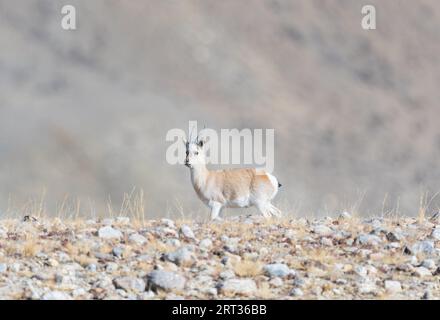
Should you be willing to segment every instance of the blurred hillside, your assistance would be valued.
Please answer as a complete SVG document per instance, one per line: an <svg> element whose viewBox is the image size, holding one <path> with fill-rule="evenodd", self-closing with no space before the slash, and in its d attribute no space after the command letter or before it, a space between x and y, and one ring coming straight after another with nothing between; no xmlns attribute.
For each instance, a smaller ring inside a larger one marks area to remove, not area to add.
<svg viewBox="0 0 440 320"><path fill-rule="evenodd" d="M168 165L165 160L166 132L175 127L186 129L190 119L214 128L274 128L276 133L275 173L284 185L277 202L283 208L290 207L304 214L338 210L355 203L365 194L360 205L361 212L377 214L397 207L404 214L416 214L421 192L440 190L440 130L437 123L440 97L440 2L435 0L407 1L368 1L377 8L377 30L365 31L360 26L362 1L346 0L187 1L45 0L0 0L0 209L5 210L8 200L19 203L41 194L45 187L49 204L53 206L67 195L101 210L110 197L115 207L134 186L145 190L148 215L155 216L177 214L179 205L186 212L205 212L191 187L188 168ZM60 29L61 7L66 4L76 5L78 15L78 30L69 32Z"/></svg>

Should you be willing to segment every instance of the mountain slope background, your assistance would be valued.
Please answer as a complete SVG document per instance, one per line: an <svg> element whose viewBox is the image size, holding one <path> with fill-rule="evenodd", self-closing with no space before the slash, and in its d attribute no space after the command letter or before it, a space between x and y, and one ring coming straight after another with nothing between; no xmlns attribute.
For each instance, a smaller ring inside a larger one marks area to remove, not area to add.
<svg viewBox="0 0 440 320"><path fill-rule="evenodd" d="M167 130L174 128L187 129L189 119L211 128L275 128L275 174L284 185L277 199L279 207L300 214L321 214L350 208L353 204L364 215L391 211L411 215L417 214L421 193L428 192L432 195L440 189L440 131L437 123L440 97L440 3L434 0L408 1L368 1L377 9L377 30L365 31L360 26L363 1L340 0L256 1L135 1L98 0L92 1L0 0L0 210L45 193L49 209L52 213L66 195L102 212L110 200L117 208L123 195L134 187L144 190L147 214L151 216L177 215L181 211L198 214L206 211L195 196L186 166L169 166L165 160ZM66 31L61 28L61 7L66 4L75 5L78 17L78 30ZM436 210L438 202L433 200L428 210Z"/></svg>

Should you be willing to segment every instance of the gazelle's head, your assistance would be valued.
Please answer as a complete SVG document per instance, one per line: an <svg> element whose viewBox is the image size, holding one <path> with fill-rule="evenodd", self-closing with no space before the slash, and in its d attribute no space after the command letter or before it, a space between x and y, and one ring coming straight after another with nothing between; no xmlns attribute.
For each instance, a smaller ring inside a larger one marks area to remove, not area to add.
<svg viewBox="0 0 440 320"><path fill-rule="evenodd" d="M206 164L206 157L204 148L205 142L205 140L197 138L196 141L190 142L185 141L186 147L186 152L185 165L190 168L193 168L197 166L205 166Z"/></svg>

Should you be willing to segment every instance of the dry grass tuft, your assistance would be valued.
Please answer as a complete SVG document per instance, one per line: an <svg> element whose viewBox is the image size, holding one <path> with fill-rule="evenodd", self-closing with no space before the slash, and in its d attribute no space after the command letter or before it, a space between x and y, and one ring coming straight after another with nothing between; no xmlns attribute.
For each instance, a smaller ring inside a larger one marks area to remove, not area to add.
<svg viewBox="0 0 440 320"><path fill-rule="evenodd" d="M148 250L155 252L165 253L169 253L175 250L174 246L168 245L159 240L155 239L154 239L148 243Z"/></svg>
<svg viewBox="0 0 440 320"><path fill-rule="evenodd" d="M83 254L79 255L74 257L74 261L81 265L82 267L86 267L88 265L93 264L97 264L97 259Z"/></svg>
<svg viewBox="0 0 440 320"><path fill-rule="evenodd" d="M241 260L243 261L238 261L234 263L233 267L235 274L241 277L254 277L261 274L263 266L260 262L256 262L249 260Z"/></svg>
<svg viewBox="0 0 440 320"><path fill-rule="evenodd" d="M259 286L256 294L258 298L266 300L268 299L272 299L276 296L273 291L270 287L269 283L265 282L261 282Z"/></svg>
<svg viewBox="0 0 440 320"><path fill-rule="evenodd" d="M30 239L25 242L22 248L22 254L26 257L31 258L29 257L33 257L41 251L41 247L35 239Z"/></svg>

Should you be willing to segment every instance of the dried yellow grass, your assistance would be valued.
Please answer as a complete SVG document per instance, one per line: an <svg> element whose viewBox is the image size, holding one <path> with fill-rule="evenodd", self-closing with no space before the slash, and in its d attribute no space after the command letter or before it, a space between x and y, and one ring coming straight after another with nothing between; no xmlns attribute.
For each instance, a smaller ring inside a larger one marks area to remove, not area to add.
<svg viewBox="0 0 440 320"><path fill-rule="evenodd" d="M233 269L236 275L240 276L241 277L254 277L261 274L263 266L262 263L249 260L240 260L242 261L238 261L233 264Z"/></svg>

